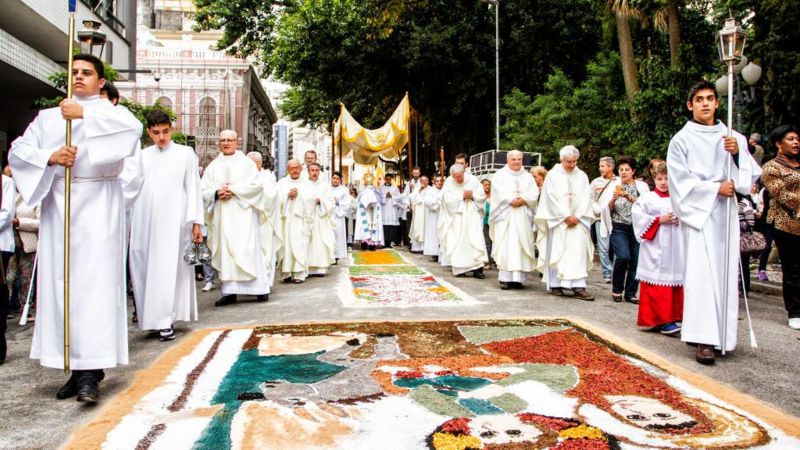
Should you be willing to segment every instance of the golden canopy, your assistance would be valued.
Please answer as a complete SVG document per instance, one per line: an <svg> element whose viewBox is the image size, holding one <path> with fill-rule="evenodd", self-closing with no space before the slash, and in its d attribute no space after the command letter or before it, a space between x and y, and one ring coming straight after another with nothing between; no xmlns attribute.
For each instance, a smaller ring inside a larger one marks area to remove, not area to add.
<svg viewBox="0 0 800 450"><path fill-rule="evenodd" d="M339 147L343 157L352 152L353 160L357 163L367 165L376 165L379 155L385 158L392 159L398 157L402 149L409 141L410 105L407 92L402 100L386 123L381 128L370 130L363 127L355 120L343 104L341 106L341 111L334 128L334 141Z"/></svg>

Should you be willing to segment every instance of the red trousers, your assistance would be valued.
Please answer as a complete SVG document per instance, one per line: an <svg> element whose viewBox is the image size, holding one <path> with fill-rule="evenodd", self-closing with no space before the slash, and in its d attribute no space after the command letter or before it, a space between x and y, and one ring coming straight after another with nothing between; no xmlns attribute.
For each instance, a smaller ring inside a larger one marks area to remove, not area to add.
<svg viewBox="0 0 800 450"><path fill-rule="evenodd" d="M640 281L640 299L637 325L644 327L655 327L668 323L682 320L683 312L684 295L682 286L659 286L648 283L644 281Z"/></svg>

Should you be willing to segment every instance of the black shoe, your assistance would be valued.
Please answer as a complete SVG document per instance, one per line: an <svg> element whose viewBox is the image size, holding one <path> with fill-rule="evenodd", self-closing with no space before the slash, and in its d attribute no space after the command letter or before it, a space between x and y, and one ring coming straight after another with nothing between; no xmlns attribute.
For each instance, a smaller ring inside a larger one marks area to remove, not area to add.
<svg viewBox="0 0 800 450"><path fill-rule="evenodd" d="M456 277L463 278L467 276L466 273L463 273L456 275Z"/></svg>
<svg viewBox="0 0 800 450"><path fill-rule="evenodd" d="M333 264L331 265L338 265L338 262L339 258L336 258Z"/></svg>
<svg viewBox="0 0 800 450"><path fill-rule="evenodd" d="M99 389L99 383L104 377L104 372L101 370L90 370L86 371L81 371L77 383L78 389L76 399L79 402L92 404L97 402L100 396Z"/></svg>
<svg viewBox="0 0 800 450"><path fill-rule="evenodd" d="M56 399L61 400L66 399L72 397L76 395L78 391L78 386L77 382L81 371L73 371L70 377L66 383L57 391L56 395Z"/></svg>
<svg viewBox="0 0 800 450"><path fill-rule="evenodd" d="M625 302L638 305L639 304L639 300L635 297L625 298Z"/></svg>
<svg viewBox="0 0 800 450"><path fill-rule="evenodd" d="M290 275L290 277L287 277L282 280L283 283L290 283L294 280L293 279Z"/></svg>
<svg viewBox="0 0 800 450"><path fill-rule="evenodd" d="M369 245L363 242L360 244L360 248L363 252L363 250L367 250L369 247Z"/></svg>
<svg viewBox="0 0 800 450"><path fill-rule="evenodd" d="M433 262L439 262L439 257L437 256L433 256L432 259Z"/></svg>
<svg viewBox="0 0 800 450"><path fill-rule="evenodd" d="M549 292L551 295L558 296L564 296L566 295L562 289L563 288L557 287L553 287L555 288L551 288Z"/></svg>
<svg viewBox="0 0 800 450"><path fill-rule="evenodd" d="M503 290L508 290L512 288L508 282L500 282L500 289Z"/></svg>
<svg viewBox="0 0 800 450"><path fill-rule="evenodd" d="M485 273L484 275L484 270L483 268L479 268L481 269L474 270L472 274L473 277L477 279L485 279L486 277Z"/></svg>
<svg viewBox="0 0 800 450"><path fill-rule="evenodd" d="M375 251L377 248L377 246L375 245L371 245L368 247L369 251Z"/></svg>
<svg viewBox="0 0 800 450"><path fill-rule="evenodd" d="M231 305L237 302L237 297L234 293L230 295L225 295L215 302L215 306L218 306L216 307Z"/></svg>
<svg viewBox="0 0 800 450"><path fill-rule="evenodd" d="M509 282L511 289L515 289L519 290L524 289L524 285L520 282Z"/></svg>
<svg viewBox="0 0 800 450"><path fill-rule="evenodd" d="M269 298L269 295L267 294L263 294L265 295L260 295L256 296L256 301L261 302L267 302Z"/></svg>
<svg viewBox="0 0 800 450"><path fill-rule="evenodd" d="M0 365L2 365L5 361L7 354L7 341L6 339L5 332L1 332L3 333L0 333Z"/></svg>
<svg viewBox="0 0 800 450"><path fill-rule="evenodd" d="M175 339L176 337L176 333L175 333L173 328L171 327L169 328L160 330L159 333L159 340L163 342L166 341L170 341Z"/></svg>

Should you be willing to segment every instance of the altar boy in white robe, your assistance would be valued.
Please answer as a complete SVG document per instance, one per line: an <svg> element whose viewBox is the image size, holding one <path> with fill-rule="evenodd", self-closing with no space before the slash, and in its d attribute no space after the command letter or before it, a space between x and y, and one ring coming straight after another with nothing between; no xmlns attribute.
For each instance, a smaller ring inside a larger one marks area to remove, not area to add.
<svg viewBox="0 0 800 450"><path fill-rule="evenodd" d="M398 188L392 184L393 178L391 174L384 175L384 184L380 187L382 219L384 240L384 246L388 248L393 245L402 244L402 239L400 233L400 216L397 205L402 202L401 194Z"/></svg>
<svg viewBox="0 0 800 450"><path fill-rule="evenodd" d="M308 165L308 193L314 204L308 216L310 235L308 253L308 271L310 276L322 277L327 273L327 269L335 262L334 254L335 240L334 232L335 228L334 216L335 208L335 203L329 183L321 179L321 166L316 162Z"/></svg>
<svg viewBox="0 0 800 450"><path fill-rule="evenodd" d="M261 241L260 224L268 209L267 198L256 167L250 159L237 149L238 137L234 130L225 130L220 133L221 154L205 169L201 182L201 189L206 212L205 221L208 227L208 244L212 254L212 266L219 272L222 296L214 306L224 306L236 303L239 295L251 295L263 302L268 300L269 284Z"/></svg>
<svg viewBox="0 0 800 450"><path fill-rule="evenodd" d="M737 132L731 137L727 137L727 126L715 119L715 113L719 104L714 84L705 81L695 84L690 90L686 105L694 117L672 138L668 149L667 160L671 204L683 230L686 255L684 287L685 296L681 339L688 343L697 344L695 359L702 364L712 364L715 360L714 349L722 350L723 321L727 320L725 351L731 351L736 347L738 310L739 225L734 197L735 191L747 196L753 183L761 173L761 169L749 153L746 138ZM729 226L728 267L724 267L725 255L726 220ZM730 215L726 218L726 202L734 202L730 209ZM726 180L725 173L730 164L730 179ZM727 310L723 307L727 290ZM724 285L726 270L728 285Z"/></svg>
<svg viewBox="0 0 800 450"><path fill-rule="evenodd" d="M177 321L193 321L198 319L196 288L194 280L194 267L187 264L182 259L184 250L191 242L199 243L203 240L200 228L203 223L203 208L197 157L192 148L175 143L171 140L173 131L171 119L164 111L156 110L147 115L147 133L155 144L142 150L140 168L144 181L133 205L131 213L131 234L129 248L130 271L138 319L138 325L141 330L158 330L162 341L173 340L176 336L172 325Z"/></svg>
<svg viewBox="0 0 800 450"><path fill-rule="evenodd" d="M483 266L488 262L488 258L483 233L483 218L486 198L482 186L475 177L465 178L465 167L457 163L450 167L451 182L445 185L443 192L443 203L451 219L450 234L447 249L447 255L452 267L453 274L462 277L471 272L472 276L480 279L485 278Z"/></svg>
<svg viewBox="0 0 800 450"><path fill-rule="evenodd" d="M409 193L409 200L411 208L411 223L409 233L412 253L422 253L424 249L424 238L426 222L425 206L424 201L425 197L425 193L428 188L428 178L422 175L417 182L420 189L407 189Z"/></svg>
<svg viewBox="0 0 800 450"><path fill-rule="evenodd" d="M595 298L586 291L588 272L593 264L594 247L591 240L589 228L594 220L592 205L593 197L587 175L576 166L580 153L574 146L566 146L559 151L561 163L556 165L546 176L541 192L535 220L538 232L537 245L539 252L538 268L551 294L558 296L567 295L564 289L571 289L574 297L582 300L591 301Z"/></svg>
<svg viewBox="0 0 800 450"><path fill-rule="evenodd" d="M331 191L334 201L334 205L333 218L335 223L334 238L335 243L334 248L335 265L338 260L347 256L347 219L353 209L353 199L350 195L350 193L346 186L342 185L342 177L340 172L333 172L331 179Z"/></svg>
<svg viewBox="0 0 800 450"><path fill-rule="evenodd" d="M423 201L425 218L423 254L426 256L431 256L434 262L439 262L440 246L437 230L441 204L441 191L443 184L444 178L440 176L435 176L433 185L425 190Z"/></svg>
<svg viewBox="0 0 800 450"><path fill-rule="evenodd" d="M501 289L522 289L528 273L532 272L536 267L536 259L534 248L533 218L535 214L539 191L534 179L523 167L523 154L515 150L507 153L507 165L494 174L491 185L491 205L489 219L492 248L492 256L499 269L499 280Z"/></svg>
<svg viewBox="0 0 800 450"><path fill-rule="evenodd" d="M296 284L304 282L308 275L308 259L310 232L309 225L309 216L313 213L315 204L309 192L308 181L301 178L302 166L298 160L293 159L288 162L287 167L288 174L278 182L278 194L277 205L280 215L280 233L282 237L282 245L278 257L278 268L284 283L292 282Z"/></svg>
<svg viewBox="0 0 800 450"><path fill-rule="evenodd" d="M72 167L71 202L71 246L70 359L71 377L55 396L60 399L76 396L78 401L92 403L99 399L99 383L104 377L104 369L128 363L125 279L125 214L122 187L120 178L125 158L139 154L142 124L126 108L118 108L98 96L105 78L103 63L94 56L81 54L73 57L74 99L62 101L59 107L41 111L22 136L12 143L9 159L18 191L30 206L41 205L36 318L30 356L46 367L64 369L63 302L63 251L65 167ZM66 119L72 119L72 146L65 147Z"/></svg>

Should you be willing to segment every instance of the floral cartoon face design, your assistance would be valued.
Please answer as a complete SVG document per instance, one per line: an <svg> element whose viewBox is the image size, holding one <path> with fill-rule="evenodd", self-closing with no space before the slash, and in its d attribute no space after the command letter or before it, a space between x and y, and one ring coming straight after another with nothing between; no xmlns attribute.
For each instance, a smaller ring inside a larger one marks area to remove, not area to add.
<svg viewBox="0 0 800 450"><path fill-rule="evenodd" d="M610 403L612 411L630 423L642 428L654 430L665 430L669 429L676 430L691 428L697 424L696 420L684 413L678 411L656 399L637 396L625 395L621 396L607 396L606 398Z"/></svg>
<svg viewBox="0 0 800 450"><path fill-rule="evenodd" d="M512 415L493 415L491 416L480 416L474 419L470 423L470 427L474 436L479 438L484 445L535 442L543 433L541 430L532 424L524 423L516 416Z"/></svg>

